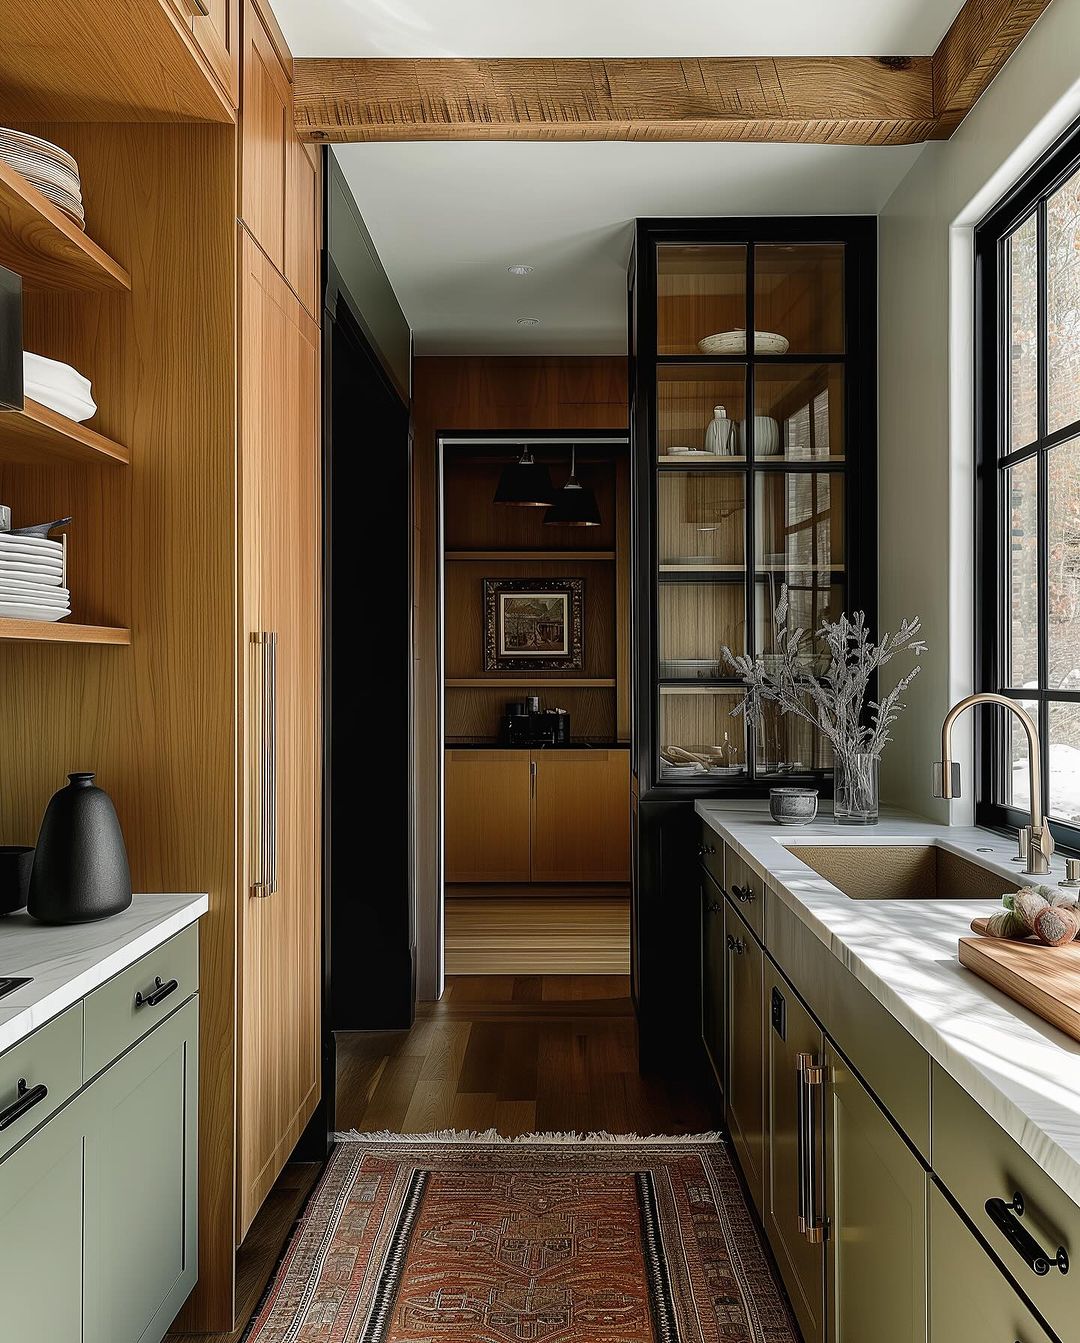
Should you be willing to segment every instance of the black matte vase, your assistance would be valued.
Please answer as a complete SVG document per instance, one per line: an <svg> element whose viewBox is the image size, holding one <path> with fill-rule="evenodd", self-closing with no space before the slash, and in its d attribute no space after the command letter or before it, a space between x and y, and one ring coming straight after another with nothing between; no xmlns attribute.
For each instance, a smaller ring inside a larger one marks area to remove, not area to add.
<svg viewBox="0 0 1080 1343"><path fill-rule="evenodd" d="M98 920L121 912L129 906L133 895L125 845L113 803L105 792L93 784L94 773L70 773L68 785L53 795L41 823L30 881L28 911L36 920L51 924L67 924Z"/></svg>

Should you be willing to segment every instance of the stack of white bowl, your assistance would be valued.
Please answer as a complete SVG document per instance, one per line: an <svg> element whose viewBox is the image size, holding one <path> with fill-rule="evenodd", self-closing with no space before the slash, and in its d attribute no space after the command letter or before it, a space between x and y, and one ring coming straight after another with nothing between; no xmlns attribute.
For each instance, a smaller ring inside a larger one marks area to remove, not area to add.
<svg viewBox="0 0 1080 1343"><path fill-rule="evenodd" d="M79 171L76 160L67 152L50 142L22 132L0 127L0 159L5 161L81 228L86 227Z"/></svg>
<svg viewBox="0 0 1080 1343"><path fill-rule="evenodd" d="M70 595L65 583L64 542L41 537L0 532L0 617L25 620L56 621L70 615Z"/></svg>
<svg viewBox="0 0 1080 1343"><path fill-rule="evenodd" d="M24 396L50 408L77 422L82 422L95 414L97 407L92 398L92 383L70 365L28 352L24 352Z"/></svg>

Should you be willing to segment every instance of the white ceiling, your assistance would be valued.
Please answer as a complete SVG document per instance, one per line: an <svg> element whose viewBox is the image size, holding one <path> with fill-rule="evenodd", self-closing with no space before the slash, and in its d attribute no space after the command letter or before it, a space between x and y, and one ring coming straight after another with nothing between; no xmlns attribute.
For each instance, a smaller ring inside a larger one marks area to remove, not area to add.
<svg viewBox="0 0 1080 1343"><path fill-rule="evenodd" d="M662 0L447 0L274 0L274 11L296 56L482 57L605 56L842 55L931 54L961 7L961 0Z"/></svg>
<svg viewBox="0 0 1080 1343"><path fill-rule="evenodd" d="M920 148L698 143L417 143L342 145L335 149L416 338L417 353L616 353L625 350L625 272L634 218L650 215L877 213L913 162ZM961 5L959 0L598 0L274 0L275 11L296 56L631 56L785 54L921 54L933 51ZM506 266L521 262L536 268L525 280L509 277ZM540 317L541 326L519 327L518 317Z"/></svg>
<svg viewBox="0 0 1080 1343"><path fill-rule="evenodd" d="M415 143L335 146L336 152L384 265L415 334L417 354L621 353L625 351L625 274L636 216L877 213L919 152L919 146L879 147L704 143ZM508 275L508 265L532 264L534 273L522 279ZM519 327L518 317L540 317L540 327Z"/></svg>

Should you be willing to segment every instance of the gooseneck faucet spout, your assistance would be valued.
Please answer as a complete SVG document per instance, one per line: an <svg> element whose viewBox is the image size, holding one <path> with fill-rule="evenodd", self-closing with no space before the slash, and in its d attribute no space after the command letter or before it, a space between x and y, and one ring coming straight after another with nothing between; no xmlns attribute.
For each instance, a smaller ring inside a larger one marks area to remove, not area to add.
<svg viewBox="0 0 1080 1343"><path fill-rule="evenodd" d="M968 708L981 704L999 705L1016 716L1026 733L1029 758L1029 773L1030 825L1021 832L1021 849L1025 849L1024 840L1026 835L1027 866L1024 875L1045 876L1050 872L1050 860L1054 850L1054 841L1043 810L1041 748L1037 728L1030 716L1014 701L1002 695L990 692L980 692L960 700L946 713L941 732L941 760L934 768L934 797L946 799L958 798L961 794L960 765L952 759L951 743L953 727L958 717Z"/></svg>

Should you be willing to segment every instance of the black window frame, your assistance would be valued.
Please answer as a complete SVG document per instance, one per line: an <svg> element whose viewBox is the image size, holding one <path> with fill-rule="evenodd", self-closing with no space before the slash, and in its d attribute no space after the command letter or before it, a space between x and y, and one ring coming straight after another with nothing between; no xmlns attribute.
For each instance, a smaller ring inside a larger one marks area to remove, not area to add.
<svg viewBox="0 0 1080 1343"><path fill-rule="evenodd" d="M1080 826L1053 816L1049 786L1049 706L1053 703L1080 703L1080 692L1047 689L1049 642L1048 566L1048 454L1057 446L1080 436L1080 420L1048 433L1046 201L1066 181L1080 170L1080 120L1076 121L975 229L975 619L976 689L996 691L1015 701L1037 703L1039 736L1043 744L1041 781L1044 804L1059 849L1080 852ZM1035 459L1038 473L1037 592L1039 689L1020 689L1004 684L1008 628L1006 605L1009 597L1003 508L1003 484L1008 468ZM1009 369L1009 317L1005 243L1034 213L1038 240L1037 271L1037 434L1032 443L1007 452ZM1016 829L1029 823L1028 809L1012 807L1003 800L1007 757L1007 726L1003 709L980 708L975 736L976 824L998 829Z"/></svg>

